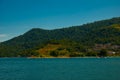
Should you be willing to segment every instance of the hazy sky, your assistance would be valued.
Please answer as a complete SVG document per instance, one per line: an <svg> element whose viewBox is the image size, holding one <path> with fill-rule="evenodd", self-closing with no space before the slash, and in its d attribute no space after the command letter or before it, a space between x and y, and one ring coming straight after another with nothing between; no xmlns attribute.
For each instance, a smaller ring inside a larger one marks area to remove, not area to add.
<svg viewBox="0 0 120 80"><path fill-rule="evenodd" d="M114 17L119 17L120 15L120 0L0 0L0 42L6 40L24 33L32 28L37 28L50 29L54 29L58 28L67 27L75 25L80 25L84 23L92 22L97 20L108 19Z"/></svg>

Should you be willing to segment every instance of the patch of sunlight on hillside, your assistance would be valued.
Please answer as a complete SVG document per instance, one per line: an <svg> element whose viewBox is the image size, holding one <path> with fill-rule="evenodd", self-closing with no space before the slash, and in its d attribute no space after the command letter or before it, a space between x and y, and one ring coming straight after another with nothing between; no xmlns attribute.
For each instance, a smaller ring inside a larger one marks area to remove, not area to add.
<svg viewBox="0 0 120 80"><path fill-rule="evenodd" d="M120 24L115 24L111 26L113 27L112 28L120 29Z"/></svg>
<svg viewBox="0 0 120 80"><path fill-rule="evenodd" d="M38 50L37 51L41 54L48 54L52 51L57 49L58 48L62 46L59 44L47 44L46 46Z"/></svg>

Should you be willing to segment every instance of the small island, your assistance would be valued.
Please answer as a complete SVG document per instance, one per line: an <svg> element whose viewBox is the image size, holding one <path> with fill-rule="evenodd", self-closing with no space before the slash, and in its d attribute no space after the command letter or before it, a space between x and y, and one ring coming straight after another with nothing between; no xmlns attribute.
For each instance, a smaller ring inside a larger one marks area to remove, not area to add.
<svg viewBox="0 0 120 80"><path fill-rule="evenodd" d="M118 17L114 18L105 20L98 21L91 23L86 24L79 26L74 26L66 28L50 30L46 30L38 28L34 28L20 36L16 37L4 42L0 43L0 57L31 57L46 58L50 58L55 57L59 58L72 57L104 57L108 56L109 57L113 57L120 56L120 17Z"/></svg>

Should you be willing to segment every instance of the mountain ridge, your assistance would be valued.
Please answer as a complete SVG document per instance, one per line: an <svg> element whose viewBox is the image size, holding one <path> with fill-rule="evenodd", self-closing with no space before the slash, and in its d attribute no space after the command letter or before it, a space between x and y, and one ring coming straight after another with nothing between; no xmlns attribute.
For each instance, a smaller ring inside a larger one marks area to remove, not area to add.
<svg viewBox="0 0 120 80"><path fill-rule="evenodd" d="M91 49L95 44L107 44L109 43L113 45L120 45L120 33L119 29L120 23L120 17L116 17L118 18L114 18L106 20L97 21L92 23L84 24L80 26L74 26L66 28L57 29L51 30L47 30L38 28L34 28L25 33L24 34L17 37L11 39L7 41L0 43L0 56L30 56L35 54L35 56L39 55L40 53L36 51L46 45L50 43L49 42L53 43L57 43L61 44L62 42L67 45L67 43L70 44L73 40L72 44L73 46L75 44L73 43L80 44L75 46L82 46L86 47L92 50L93 52L93 49ZM75 50L71 52L77 52ZM69 53L73 54L70 52L69 52ZM63 42L65 41L66 43ZM70 47L71 45L69 45L69 46ZM22 55L25 54L27 55ZM63 46L65 46L64 44ZM66 48L68 48L67 46ZM84 53L86 53L85 51ZM119 51L118 52L119 54Z"/></svg>

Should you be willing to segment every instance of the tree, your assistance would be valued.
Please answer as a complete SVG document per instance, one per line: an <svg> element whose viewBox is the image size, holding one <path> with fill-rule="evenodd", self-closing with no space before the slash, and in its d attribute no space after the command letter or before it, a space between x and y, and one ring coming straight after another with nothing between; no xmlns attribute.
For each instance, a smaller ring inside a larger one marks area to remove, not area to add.
<svg viewBox="0 0 120 80"><path fill-rule="evenodd" d="M105 49L101 49L98 55L98 56L103 57L107 56L107 50Z"/></svg>
<svg viewBox="0 0 120 80"><path fill-rule="evenodd" d="M52 51L51 50L50 55L56 57L59 55L58 52L59 51Z"/></svg>

